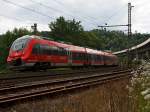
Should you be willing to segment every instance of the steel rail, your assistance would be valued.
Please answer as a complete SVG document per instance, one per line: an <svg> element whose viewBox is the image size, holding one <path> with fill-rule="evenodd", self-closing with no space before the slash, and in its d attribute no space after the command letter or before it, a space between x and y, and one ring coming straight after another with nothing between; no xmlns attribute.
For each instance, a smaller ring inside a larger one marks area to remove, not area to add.
<svg viewBox="0 0 150 112"><path fill-rule="evenodd" d="M43 71L39 72L27 72L23 73L19 72L15 73L0 73L0 75L3 75L3 79L1 76L0 79L1 80L8 80L19 79L24 78L39 77L48 76L52 75L56 75L59 74L57 75L63 74L65 73L59 73L62 72L66 72L70 73L68 72L73 73L74 71L79 72L83 72L87 71L87 70L92 72L95 71L103 70L108 69L108 67L103 67L105 68L101 68L91 69L90 70L88 69L74 70L52 70L44 72ZM121 69L118 67L109 67L110 70L111 69ZM13 77L4 77L7 76L9 74L11 74ZM25 76L23 76L27 74L33 74L31 75L27 76L29 75ZM17 75L19 76L15 77L12 75ZM38 74L43 74L41 75L36 75ZM50 74L50 73L54 73L55 74Z"/></svg>
<svg viewBox="0 0 150 112"><path fill-rule="evenodd" d="M77 76L66 78L61 79L57 79L53 81L49 80L45 81L46 80L42 81L41 81L33 83L30 84L30 83L20 85L9 87L0 88L0 92L9 91L13 90L14 91L16 89L21 89L30 88L32 86L33 87L42 86L50 84L53 84L66 82L78 80L88 79L91 78L100 77L108 75L111 75L112 73L113 72L109 73L105 73L96 75L82 76ZM125 71L120 71L118 72L114 71L113 74L123 73L127 71L130 71L128 70L123 70Z"/></svg>
<svg viewBox="0 0 150 112"><path fill-rule="evenodd" d="M127 77L131 75L129 72L131 71L129 70L125 70L127 71L121 71L110 74L111 73L103 75L99 75L99 77L98 79L98 75L90 76L82 78L81 77L77 79L78 78L71 79L66 81L65 85L61 85L54 87L50 89L47 89L49 88L43 90L34 92L30 92L22 94L16 94L11 96L3 97L0 98L0 104L10 102L19 100L23 99L30 98L38 96L42 96L44 95L51 94L59 92L68 91L66 90L76 89L82 87L86 87L88 86L102 83L106 81L117 79L124 77ZM73 79L75 81L75 80L78 81L73 83L73 81ZM72 83L67 83L71 81ZM81 81L81 82L77 82L79 81ZM61 83L64 81L60 82ZM33 87L32 85L31 87ZM95 79L92 79L93 78Z"/></svg>
<svg viewBox="0 0 150 112"><path fill-rule="evenodd" d="M17 82L17 84L26 82L30 82L30 80L41 80L41 78L54 78L61 77L65 77L69 76L68 77L73 75L74 74L78 74L76 75L83 73L98 72L104 72L107 70L103 69L96 69L92 70L86 70L80 71L82 70L68 71L64 72L60 73L62 72L52 73L41 73L41 75L35 75L19 77L5 78L0 79L1 83L0 81L0 88L5 87L9 87L14 86ZM117 69L119 70L120 68L116 68L117 67L113 68L112 70L112 68L108 71L114 71L113 69L117 70ZM21 79L21 83L20 81Z"/></svg>

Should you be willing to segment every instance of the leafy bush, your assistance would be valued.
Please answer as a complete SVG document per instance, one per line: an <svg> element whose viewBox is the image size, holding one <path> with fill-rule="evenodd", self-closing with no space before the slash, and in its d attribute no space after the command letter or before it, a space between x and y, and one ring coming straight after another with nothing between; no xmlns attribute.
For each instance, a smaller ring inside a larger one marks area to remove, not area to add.
<svg viewBox="0 0 150 112"><path fill-rule="evenodd" d="M137 104L136 108L137 112L149 112L150 110L150 64L149 62L145 62L143 61L141 66L139 67L137 71L135 71L134 75L131 81L131 85L130 92L132 97L135 102L136 106Z"/></svg>

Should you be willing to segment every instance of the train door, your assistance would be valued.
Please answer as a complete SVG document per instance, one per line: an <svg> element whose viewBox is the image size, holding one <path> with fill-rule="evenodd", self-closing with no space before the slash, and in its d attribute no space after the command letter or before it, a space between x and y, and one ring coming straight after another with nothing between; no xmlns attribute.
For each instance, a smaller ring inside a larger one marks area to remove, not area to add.
<svg viewBox="0 0 150 112"><path fill-rule="evenodd" d="M42 52L41 49L41 45L39 44L37 44L36 48L37 46L37 60L40 61L41 60L41 56Z"/></svg>
<svg viewBox="0 0 150 112"><path fill-rule="evenodd" d="M89 65L91 65L91 54L86 53L88 54L86 55L87 63Z"/></svg>
<svg viewBox="0 0 150 112"><path fill-rule="evenodd" d="M101 60L103 66L104 64L104 55L101 55Z"/></svg>
<svg viewBox="0 0 150 112"><path fill-rule="evenodd" d="M67 50L68 62L68 64L72 65L72 52L68 50L70 49L67 49Z"/></svg>
<svg viewBox="0 0 150 112"><path fill-rule="evenodd" d="M91 65L91 56L89 52L88 54L86 47L85 49L85 57L86 65L89 65L87 66Z"/></svg>

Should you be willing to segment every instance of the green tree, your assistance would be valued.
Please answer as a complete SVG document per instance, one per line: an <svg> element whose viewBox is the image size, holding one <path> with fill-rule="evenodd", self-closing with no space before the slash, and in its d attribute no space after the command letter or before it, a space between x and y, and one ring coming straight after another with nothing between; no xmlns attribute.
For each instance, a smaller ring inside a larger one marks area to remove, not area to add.
<svg viewBox="0 0 150 112"><path fill-rule="evenodd" d="M73 39L69 39L76 36L76 38L80 36L79 35L83 32L83 28L80 21L75 21L75 19L71 20L65 20L65 18L63 17L58 17L60 18L56 19L56 21L50 23L49 26L49 27L51 30L52 35L55 37L55 40L59 40L64 41L64 40L69 41Z"/></svg>

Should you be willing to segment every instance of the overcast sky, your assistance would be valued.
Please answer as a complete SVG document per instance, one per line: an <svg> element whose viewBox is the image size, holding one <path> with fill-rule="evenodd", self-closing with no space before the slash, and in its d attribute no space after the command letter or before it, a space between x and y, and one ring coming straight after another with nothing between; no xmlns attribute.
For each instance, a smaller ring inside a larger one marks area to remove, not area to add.
<svg viewBox="0 0 150 112"><path fill-rule="evenodd" d="M30 29L30 27L33 23L37 23L38 24L38 28L40 31L43 30L49 30L48 25L51 21L53 21L60 16L64 16L67 19L71 19L75 18L76 20L81 21L83 26L85 30L90 30L95 28L99 25L103 25L106 23L109 25L123 24L127 24L128 14L127 16L128 2L131 2L134 7L133 6L132 13L132 30L133 34L136 31L142 33L150 33L150 1L148 0L0 0L0 6L1 4L0 11L0 34L4 33L8 30L12 30L15 27L19 28L20 27L24 27ZM127 28L125 27L120 27L118 28L108 28L111 30L121 30L126 32Z"/></svg>

